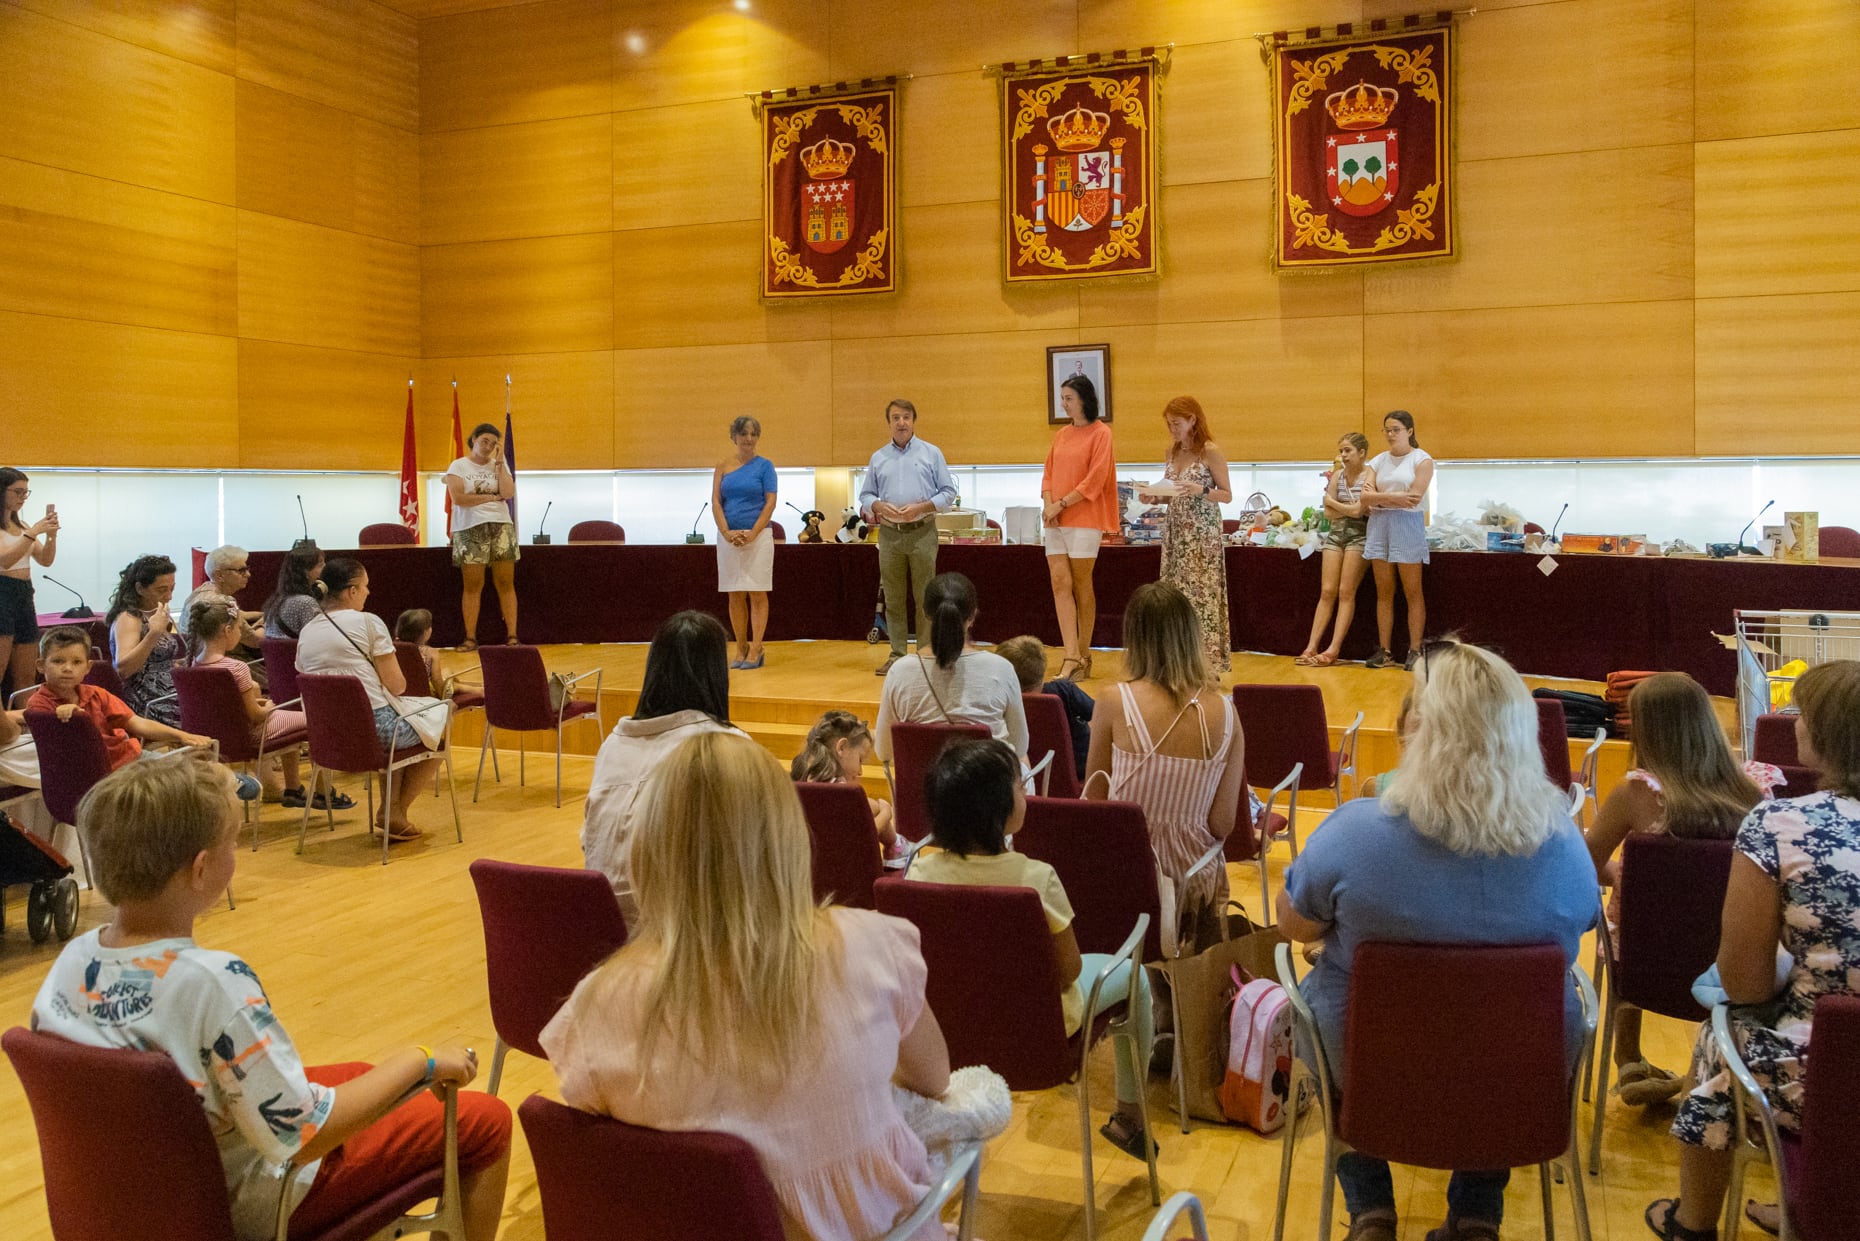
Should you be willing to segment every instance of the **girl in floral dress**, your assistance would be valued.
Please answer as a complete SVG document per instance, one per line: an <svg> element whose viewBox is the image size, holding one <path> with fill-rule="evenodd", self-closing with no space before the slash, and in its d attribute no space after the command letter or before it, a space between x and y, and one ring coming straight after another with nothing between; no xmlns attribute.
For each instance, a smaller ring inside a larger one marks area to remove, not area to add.
<svg viewBox="0 0 1860 1241"><path fill-rule="evenodd" d="M1161 580L1175 584L1190 600L1200 629L1210 674L1218 676L1231 670L1224 546L1220 505L1233 499L1226 460L1211 437L1203 409L1195 398L1183 395L1168 402L1162 414L1172 440L1163 477L1179 490L1165 498L1167 509L1163 526Z"/></svg>

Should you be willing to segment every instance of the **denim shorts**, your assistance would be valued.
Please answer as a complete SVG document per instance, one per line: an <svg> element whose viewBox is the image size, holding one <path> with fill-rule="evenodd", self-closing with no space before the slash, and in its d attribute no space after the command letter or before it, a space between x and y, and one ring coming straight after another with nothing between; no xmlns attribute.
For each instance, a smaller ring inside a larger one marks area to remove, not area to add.
<svg viewBox="0 0 1860 1241"><path fill-rule="evenodd" d="M374 709L373 715L379 743L390 751L421 743L418 735L410 724L403 721L392 704Z"/></svg>
<svg viewBox="0 0 1860 1241"><path fill-rule="evenodd" d="M1427 564L1430 558L1424 517L1418 509L1376 509L1369 514L1367 535L1363 555L1366 560L1382 560L1396 564Z"/></svg>

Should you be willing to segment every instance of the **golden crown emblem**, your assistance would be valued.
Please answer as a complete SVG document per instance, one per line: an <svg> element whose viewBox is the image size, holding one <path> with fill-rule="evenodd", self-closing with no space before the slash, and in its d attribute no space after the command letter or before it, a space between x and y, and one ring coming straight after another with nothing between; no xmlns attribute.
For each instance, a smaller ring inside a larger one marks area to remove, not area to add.
<svg viewBox="0 0 1860 1241"><path fill-rule="evenodd" d="M809 176L814 179L831 179L843 176L856 156L857 149L853 144L826 138L798 152L799 157Z"/></svg>
<svg viewBox="0 0 1860 1241"><path fill-rule="evenodd" d="M1091 111L1082 106L1076 106L1069 111L1046 121L1046 127L1058 148L1067 151L1086 151L1094 149L1100 142L1110 126L1111 118L1105 113Z"/></svg>
<svg viewBox="0 0 1860 1241"><path fill-rule="evenodd" d="M1329 95L1325 100L1324 106L1339 127L1348 130L1375 128L1384 124L1392 113L1399 98L1399 92L1392 88L1369 85L1360 81L1353 87L1349 87Z"/></svg>

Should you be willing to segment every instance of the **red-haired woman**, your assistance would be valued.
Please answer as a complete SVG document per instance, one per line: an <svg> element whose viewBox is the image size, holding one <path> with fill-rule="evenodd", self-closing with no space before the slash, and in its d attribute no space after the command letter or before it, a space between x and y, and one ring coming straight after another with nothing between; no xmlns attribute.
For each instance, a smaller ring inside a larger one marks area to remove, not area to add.
<svg viewBox="0 0 1860 1241"><path fill-rule="evenodd" d="M1211 436L1204 411L1195 397L1183 396L1172 399L1161 413L1172 440L1163 476L1175 489L1164 498L1168 506L1163 527L1161 580L1175 584L1188 598L1198 622L1210 674L1219 675L1231 669L1223 532L1220 505L1233 499L1227 463Z"/></svg>

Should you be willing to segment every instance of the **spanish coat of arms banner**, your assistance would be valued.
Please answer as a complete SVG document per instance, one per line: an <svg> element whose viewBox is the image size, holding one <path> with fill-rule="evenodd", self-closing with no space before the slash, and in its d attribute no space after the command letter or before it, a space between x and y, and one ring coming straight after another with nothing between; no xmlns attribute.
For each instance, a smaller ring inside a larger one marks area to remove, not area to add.
<svg viewBox="0 0 1860 1241"><path fill-rule="evenodd" d="M896 288L894 181L896 89L888 88L824 98L812 97L762 104L764 168L764 241L762 296L772 298L889 292Z"/></svg>
<svg viewBox="0 0 1860 1241"><path fill-rule="evenodd" d="M1002 67L1005 171L1006 280L1022 281L1155 273L1158 269L1155 203L1156 65L1152 60L1118 61L1087 58L1062 68Z"/></svg>
<svg viewBox="0 0 1860 1241"><path fill-rule="evenodd" d="M1330 42L1280 45L1274 49L1276 216L1274 262L1280 268L1330 266L1448 257L1455 253L1450 116L1450 25L1415 32L1390 33Z"/></svg>

